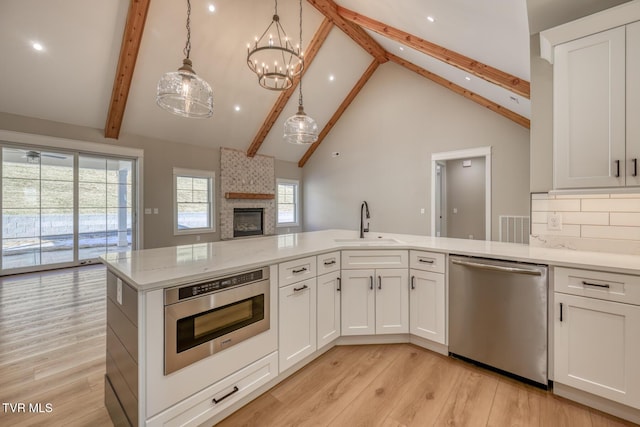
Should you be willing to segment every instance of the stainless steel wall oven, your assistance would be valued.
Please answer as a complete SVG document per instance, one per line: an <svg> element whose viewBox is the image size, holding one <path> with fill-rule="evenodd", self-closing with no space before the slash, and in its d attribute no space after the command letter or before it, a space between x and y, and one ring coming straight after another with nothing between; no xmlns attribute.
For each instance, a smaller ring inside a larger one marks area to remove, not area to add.
<svg viewBox="0 0 640 427"><path fill-rule="evenodd" d="M166 289L164 296L165 342L164 373L167 375L222 350L270 329L270 299L269 268L265 267L232 275Z"/></svg>

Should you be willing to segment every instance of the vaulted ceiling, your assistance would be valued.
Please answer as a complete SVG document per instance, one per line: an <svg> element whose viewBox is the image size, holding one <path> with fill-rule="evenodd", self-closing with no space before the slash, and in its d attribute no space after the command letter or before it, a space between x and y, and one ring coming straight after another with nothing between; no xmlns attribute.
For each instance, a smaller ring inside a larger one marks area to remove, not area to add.
<svg viewBox="0 0 640 427"><path fill-rule="evenodd" d="M192 0L192 57L195 71L214 88L214 117L205 120L187 119L171 115L155 105L156 84L163 73L176 70L182 63L185 39L186 1L174 0L20 0L3 0L0 4L0 46L2 82L0 86L0 111L100 129L113 138L119 132L199 145L231 147L304 164L310 153L308 147L287 145L282 139L282 123L297 110L298 96L295 90L285 94L262 89L246 65L246 44L267 27L275 8L272 0ZM303 5L303 48L310 57L312 44L317 50L303 77L305 111L317 121L324 137L378 67L400 66L417 73L528 128L530 115L529 86L529 29L526 0L403 0L391 2L383 0L304 0ZM298 37L298 0L279 0L278 9L282 24L295 41ZM42 43L43 50L33 50L34 42Z"/></svg>

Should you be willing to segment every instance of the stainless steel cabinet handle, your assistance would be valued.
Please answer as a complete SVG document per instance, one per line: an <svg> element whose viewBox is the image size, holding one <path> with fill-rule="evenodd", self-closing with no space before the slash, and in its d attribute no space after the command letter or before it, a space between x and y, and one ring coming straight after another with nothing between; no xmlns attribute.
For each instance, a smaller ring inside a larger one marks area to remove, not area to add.
<svg viewBox="0 0 640 427"><path fill-rule="evenodd" d="M582 281L583 286L589 286L601 288L605 288L609 289L611 285L607 284L599 284Z"/></svg>
<svg viewBox="0 0 640 427"><path fill-rule="evenodd" d="M370 290L373 290L373 276L370 276Z"/></svg>
<svg viewBox="0 0 640 427"><path fill-rule="evenodd" d="M615 160L616 168L616 172L615 177L620 177L620 160Z"/></svg>
<svg viewBox="0 0 640 427"><path fill-rule="evenodd" d="M378 276L378 289L381 290L382 288L382 280L381 276Z"/></svg>
<svg viewBox="0 0 640 427"><path fill-rule="evenodd" d="M538 270L532 270L524 268L507 267L494 265L471 262L452 259L451 262L456 264L473 268L504 272L520 274L533 275L539 276L542 275L542 272Z"/></svg>
<svg viewBox="0 0 640 427"><path fill-rule="evenodd" d="M415 276L411 276L411 280L410 285L411 283L411 289L414 290L415 288Z"/></svg>
<svg viewBox="0 0 640 427"><path fill-rule="evenodd" d="M212 403L217 404L221 402L235 393L239 391L239 388L236 386L234 386L233 390L227 394L218 399L214 398L212 399Z"/></svg>
<svg viewBox="0 0 640 427"><path fill-rule="evenodd" d="M420 258L419 257L418 262L423 263L434 264L435 260L431 259L426 259Z"/></svg>
<svg viewBox="0 0 640 427"><path fill-rule="evenodd" d="M296 274L307 271L307 268L305 267L302 268L297 270L292 270L292 273Z"/></svg>
<svg viewBox="0 0 640 427"><path fill-rule="evenodd" d="M307 285L303 285L303 286L299 288L295 288L293 289L295 293L296 292L302 291L309 288L308 287Z"/></svg>
<svg viewBox="0 0 640 427"><path fill-rule="evenodd" d="M332 265L337 263L336 262L335 260L330 260L332 261L325 261L324 264L326 266Z"/></svg>
<svg viewBox="0 0 640 427"><path fill-rule="evenodd" d="M338 283L337 291L340 292L341 290L341 278L339 277L337 277L337 285Z"/></svg>

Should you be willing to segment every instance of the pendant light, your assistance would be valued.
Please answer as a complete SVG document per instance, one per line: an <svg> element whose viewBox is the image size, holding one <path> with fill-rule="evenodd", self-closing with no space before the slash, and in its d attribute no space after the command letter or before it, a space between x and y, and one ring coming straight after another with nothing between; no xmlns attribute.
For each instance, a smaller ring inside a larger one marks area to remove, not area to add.
<svg viewBox="0 0 640 427"><path fill-rule="evenodd" d="M284 126L284 140L293 144L310 144L316 142L318 139L318 127L314 119L310 117L304 112L302 88L302 75L299 82L299 103L297 113L286 120ZM300 42L302 45L302 1L299 0L300 8Z"/></svg>
<svg viewBox="0 0 640 427"><path fill-rule="evenodd" d="M208 118L212 116L213 112L213 93L210 85L196 74L192 67L192 62L190 58L191 43L190 38L191 33L190 22L191 7L190 0L187 0L187 19L186 23L187 35L186 45L183 51L185 56L182 67L179 68L177 72L169 72L163 75L159 81L157 87L157 93L156 102L162 108L172 113L183 117L192 118Z"/></svg>
<svg viewBox="0 0 640 427"><path fill-rule="evenodd" d="M256 37L253 45L247 43L247 66L257 75L260 86L267 89L279 91L289 89L293 84L293 78L301 73L303 66L301 43L294 49L280 21L277 0L275 0L275 10L272 20L260 38Z"/></svg>

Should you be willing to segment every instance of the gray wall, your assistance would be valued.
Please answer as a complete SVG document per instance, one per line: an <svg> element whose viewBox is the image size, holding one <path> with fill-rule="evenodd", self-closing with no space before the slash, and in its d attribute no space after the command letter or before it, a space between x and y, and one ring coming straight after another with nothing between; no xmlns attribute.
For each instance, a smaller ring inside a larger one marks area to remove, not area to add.
<svg viewBox="0 0 640 427"><path fill-rule="evenodd" d="M531 126L530 159L531 165L530 192L546 192L553 189L553 69L552 65L540 57L539 33L532 35L530 40L531 70ZM552 2L545 0L528 0L527 3L531 30L539 32L615 6L626 2L628 0L567 0Z"/></svg>
<svg viewBox="0 0 640 427"><path fill-rule="evenodd" d="M144 149L143 206L139 206L139 213L143 218L143 236L145 248L161 247L197 243L196 235L173 236L173 180L173 167L215 171L216 175L216 196L220 196L220 147L216 146L209 148L154 139L133 135L121 135L119 140L104 139L102 130L83 127L4 113L0 113L0 129L34 134L38 134L89 142L95 142L141 149ZM293 179L301 179L301 173L294 162L276 161L275 168L276 176ZM200 242L219 240L219 216L216 208L215 218L218 225L215 233L204 233L200 235ZM158 208L159 214L143 215L144 208Z"/></svg>
<svg viewBox="0 0 640 427"><path fill-rule="evenodd" d="M497 216L501 214L527 215L529 210L529 130L522 127L432 82L393 63L382 64L303 169L304 183L304 230L332 228L358 229L360 204L364 199L369 202L371 210L371 231L408 233L430 235L430 196L431 154L441 152L492 145L492 186L493 238L498 239ZM339 156L332 158L332 152L340 152Z"/></svg>
<svg viewBox="0 0 640 427"><path fill-rule="evenodd" d="M447 222L447 237L468 239L473 235L473 239L484 240L485 236L485 157L480 158L449 160L446 163ZM463 161L470 160L472 165L463 168Z"/></svg>

